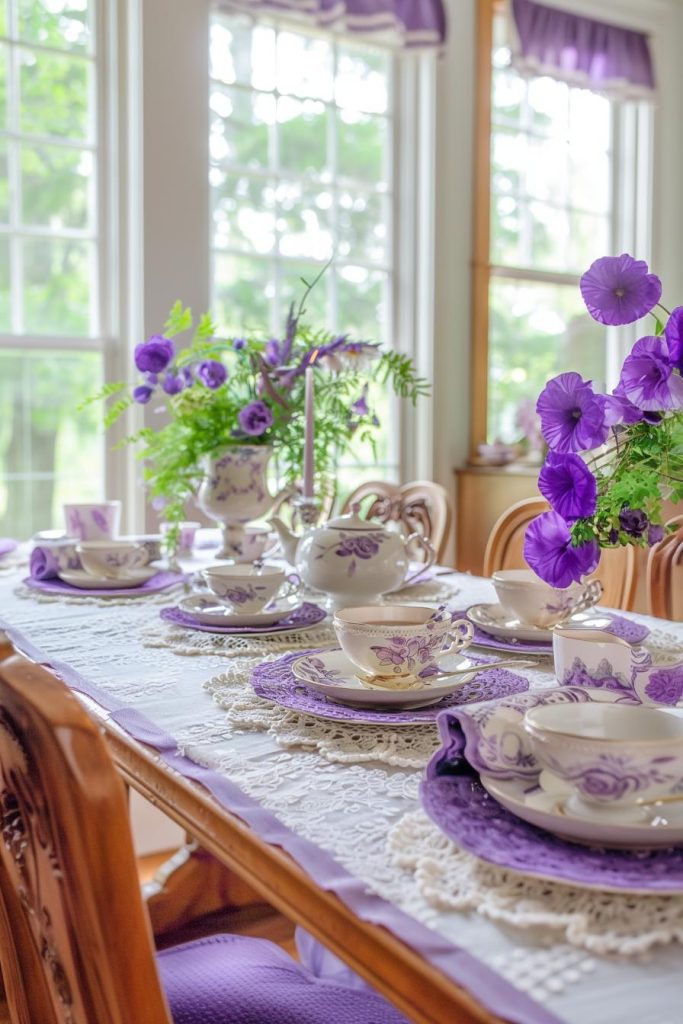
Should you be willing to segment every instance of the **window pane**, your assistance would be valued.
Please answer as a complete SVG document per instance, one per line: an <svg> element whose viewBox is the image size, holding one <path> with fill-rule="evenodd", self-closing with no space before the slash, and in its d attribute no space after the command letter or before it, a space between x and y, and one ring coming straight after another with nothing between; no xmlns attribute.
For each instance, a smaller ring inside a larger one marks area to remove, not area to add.
<svg viewBox="0 0 683 1024"><path fill-rule="evenodd" d="M74 410L84 396L97 390L101 382L101 358L94 353L21 352L3 349L0 353L0 534L26 539L39 529L63 526L62 505L65 501L95 500L102 494L102 465L101 409L95 404L77 415Z"/></svg>
<svg viewBox="0 0 683 1024"><path fill-rule="evenodd" d="M8 166L8 152L9 146L7 140L0 138L0 223L8 224L9 220L9 189Z"/></svg>
<svg viewBox="0 0 683 1024"><path fill-rule="evenodd" d="M289 97L280 97L277 102L277 114L279 135L278 146L280 169L285 172L293 172L299 175L321 174L328 169L327 139L330 111L322 102L313 100L300 100Z"/></svg>
<svg viewBox="0 0 683 1024"><path fill-rule="evenodd" d="M385 196L357 191L341 190L338 196L338 226L339 242L337 248L338 256L370 262L385 262L388 257L388 241L387 234L388 214L386 208L388 201Z"/></svg>
<svg viewBox="0 0 683 1024"><path fill-rule="evenodd" d="M361 338L387 343L387 321L388 274L356 266L345 266L338 271L338 304L339 314L338 321L341 330L351 332Z"/></svg>
<svg viewBox="0 0 683 1024"><path fill-rule="evenodd" d="M552 78L546 77L531 78L528 87L528 99L531 129L558 138L566 138L568 133L569 101L569 86Z"/></svg>
<svg viewBox="0 0 683 1024"><path fill-rule="evenodd" d="M522 113L525 90L524 83L520 76L506 69L495 68L493 72L492 83L492 115L494 123L514 126L519 123Z"/></svg>
<svg viewBox="0 0 683 1024"><path fill-rule="evenodd" d="M604 388L606 331L587 314L578 289L572 285L553 285L530 282L513 282L494 277L491 281L489 300L490 329L488 419L490 441L499 438L509 443L520 439L520 430L515 425L515 414L523 399L535 400L548 378L570 367L595 382L597 388Z"/></svg>
<svg viewBox="0 0 683 1024"><path fill-rule="evenodd" d="M381 183L387 181L387 165L389 149L389 140L388 125L386 119L348 110L339 110L337 114L337 155L339 176L365 182Z"/></svg>
<svg viewBox="0 0 683 1024"><path fill-rule="evenodd" d="M282 255L289 257L303 257L323 261L330 258L333 252L330 213L333 199L331 190L322 186L317 189L307 188L297 183L281 182L276 189L277 211L277 228L280 236L279 251Z"/></svg>
<svg viewBox="0 0 683 1024"><path fill-rule="evenodd" d="M93 185L93 157L91 152L65 147L45 145L33 147L24 145L21 150L22 200L22 220L24 224L48 227L53 230L65 228L87 228L92 226L91 202L90 198Z"/></svg>
<svg viewBox="0 0 683 1024"><path fill-rule="evenodd" d="M10 284L9 239L0 237L0 333L9 333L11 329Z"/></svg>
<svg viewBox="0 0 683 1024"><path fill-rule="evenodd" d="M17 0L18 37L26 41L57 48L86 49L90 42L90 34L88 22L88 0Z"/></svg>
<svg viewBox="0 0 683 1024"><path fill-rule="evenodd" d="M335 100L338 106L371 113L385 113L388 108L388 68L389 58L381 52L374 52L366 48L355 48L351 46L340 45L338 49L337 70L335 85Z"/></svg>
<svg viewBox="0 0 683 1024"><path fill-rule="evenodd" d="M90 114L91 66L88 60L74 56L64 56L21 48L20 52L20 88L21 92L20 121L20 130L33 134L59 136L88 140L92 134L90 128Z"/></svg>
<svg viewBox="0 0 683 1024"><path fill-rule="evenodd" d="M0 128L5 128L7 125L7 96L8 82L7 77L8 65L8 49L6 45L0 43Z"/></svg>
<svg viewBox="0 0 683 1024"><path fill-rule="evenodd" d="M268 91L275 89L275 33L273 29L262 26L252 26L250 19L217 15L212 24L210 41L211 77L226 84L237 83Z"/></svg>
<svg viewBox="0 0 683 1024"><path fill-rule="evenodd" d="M276 104L275 97L247 92L243 90L215 87L211 90L210 103L212 113L210 148L212 159L217 162L229 162L243 167L268 168L271 126L275 124Z"/></svg>
<svg viewBox="0 0 683 1024"><path fill-rule="evenodd" d="M214 311L220 330L231 337L268 328L270 324L270 307L274 292L271 276L271 267L267 261L223 254L216 254L214 262Z"/></svg>
<svg viewBox="0 0 683 1024"><path fill-rule="evenodd" d="M91 243L81 241L44 238L22 241L23 263L24 330L28 333L84 336L95 332L95 250Z"/></svg>
<svg viewBox="0 0 683 1024"><path fill-rule="evenodd" d="M6 35L7 31L7 21L6 0L0 0L0 35Z"/></svg>
<svg viewBox="0 0 683 1024"><path fill-rule="evenodd" d="M214 247L237 249L247 252L268 253L273 249L275 237L275 192L273 183L266 179L250 178L244 175L227 174L214 167L212 172L213 202Z"/></svg>
<svg viewBox="0 0 683 1024"><path fill-rule="evenodd" d="M282 93L328 101L332 99L334 86L332 48L327 40L283 31L277 35L277 89Z"/></svg>

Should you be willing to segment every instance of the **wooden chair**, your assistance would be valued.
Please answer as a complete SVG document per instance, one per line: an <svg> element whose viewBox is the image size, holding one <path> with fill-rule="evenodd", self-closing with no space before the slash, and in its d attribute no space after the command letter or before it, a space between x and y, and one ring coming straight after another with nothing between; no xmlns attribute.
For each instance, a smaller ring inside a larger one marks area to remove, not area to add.
<svg viewBox="0 0 683 1024"><path fill-rule="evenodd" d="M548 503L542 498L528 498L516 503L500 516L490 532L484 556L483 575L488 576L499 569L520 568L527 566L522 553L526 528L531 520L549 509ZM593 577L599 579L605 589L601 605L628 610L632 608L636 588L635 551L631 546L603 550L599 566Z"/></svg>
<svg viewBox="0 0 683 1024"><path fill-rule="evenodd" d="M648 558L646 579L648 612L654 616L681 621L683 606L680 569L683 565L683 515L671 519L667 525L676 525L677 529L651 548ZM678 569L678 586L673 586Z"/></svg>
<svg viewBox="0 0 683 1024"><path fill-rule="evenodd" d="M405 1019L378 995L321 982L270 941L235 935L217 935L164 950L155 956L151 932L138 887L123 785L115 771L98 728L69 689L47 669L20 656L0 632L0 959L12 1024L172 1024L204 1024L208 1020L254 1024L352 1019L367 1024L405 1024Z"/></svg>
<svg viewBox="0 0 683 1024"><path fill-rule="evenodd" d="M448 540L452 519L451 504L446 491L441 485L430 481L419 481L399 486L379 481L371 481L362 484L347 497L341 511L348 512L354 504L361 504L361 514L367 519L377 519L384 523L399 523L407 534L418 532L431 542L437 554L437 561L442 560Z"/></svg>

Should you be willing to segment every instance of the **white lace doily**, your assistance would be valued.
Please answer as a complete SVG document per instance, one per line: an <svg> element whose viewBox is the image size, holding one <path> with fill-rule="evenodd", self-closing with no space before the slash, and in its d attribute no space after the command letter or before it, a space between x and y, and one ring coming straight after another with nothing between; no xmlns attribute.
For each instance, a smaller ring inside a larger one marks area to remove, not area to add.
<svg viewBox="0 0 683 1024"><path fill-rule="evenodd" d="M552 933L555 941L559 939L593 954L611 954L626 957L640 956L656 945L683 941L683 897L659 896L634 896L606 893L527 877L516 872L489 864L460 849L420 810L406 814L391 830L388 840L389 853L397 866L413 871L421 892L427 902L440 910L473 911L500 923L526 929L542 927Z"/></svg>
<svg viewBox="0 0 683 1024"><path fill-rule="evenodd" d="M102 607L128 605L134 602L162 605L177 599L178 589L183 584L179 583L174 587L170 587L166 590L154 592L142 592L138 595L123 597L97 597L89 595L69 595L62 593L51 593L37 590L22 584L14 588L14 594L20 598L35 601L39 603L53 603L98 606Z"/></svg>
<svg viewBox="0 0 683 1024"><path fill-rule="evenodd" d="M258 662L245 660L230 666L225 672L211 678L203 685L217 704L227 712L227 720L232 726L242 729L266 731L285 749L297 747L314 750L331 763L359 764L374 761L402 768L422 768L438 746L438 735L433 723L403 728L390 729L381 725L357 725L320 719L282 707L258 696L253 690L249 682L251 671Z"/></svg>
<svg viewBox="0 0 683 1024"><path fill-rule="evenodd" d="M141 637L144 646L155 648L168 648L175 654L184 656L215 655L231 658L252 658L263 660L270 655L300 648L308 649L335 646L337 642L333 627L328 623L322 623L318 626L284 633L274 633L263 636L252 635L219 634L189 629L174 625L167 625L161 622L143 631Z"/></svg>

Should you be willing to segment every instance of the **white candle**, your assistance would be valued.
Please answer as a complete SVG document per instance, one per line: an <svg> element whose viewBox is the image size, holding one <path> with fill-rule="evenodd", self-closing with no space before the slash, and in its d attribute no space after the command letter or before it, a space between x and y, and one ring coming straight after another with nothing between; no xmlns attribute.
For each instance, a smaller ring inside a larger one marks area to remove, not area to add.
<svg viewBox="0 0 683 1024"><path fill-rule="evenodd" d="M305 373L305 427L304 450L303 483L303 498L314 498L314 388L313 367L309 365Z"/></svg>

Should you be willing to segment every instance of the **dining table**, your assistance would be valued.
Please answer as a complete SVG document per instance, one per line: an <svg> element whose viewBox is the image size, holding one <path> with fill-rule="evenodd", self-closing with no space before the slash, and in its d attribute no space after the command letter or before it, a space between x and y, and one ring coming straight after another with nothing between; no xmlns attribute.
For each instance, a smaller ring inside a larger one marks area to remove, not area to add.
<svg viewBox="0 0 683 1024"><path fill-rule="evenodd" d="M181 825L206 850L417 1023L432 1024L507 1021L516 1024L681 1024L683 897L629 896L530 878L483 863L457 847L431 822L420 803L419 784L440 740L434 718L408 726L359 724L282 706L256 692L251 679L272 678L289 655L336 646L330 618L291 634L233 636L186 628L167 616L212 554L201 552L182 563L186 581L169 590L138 597L97 597L35 590L26 585L27 566L17 560L0 572L0 627L20 652L49 667L76 692L101 725L116 767L125 781ZM491 581L442 568L431 579L400 595L401 601L461 608L496 600ZM628 613L663 646L683 645L683 624ZM542 654L534 665L516 670L523 689L555 686L552 658Z"/></svg>

